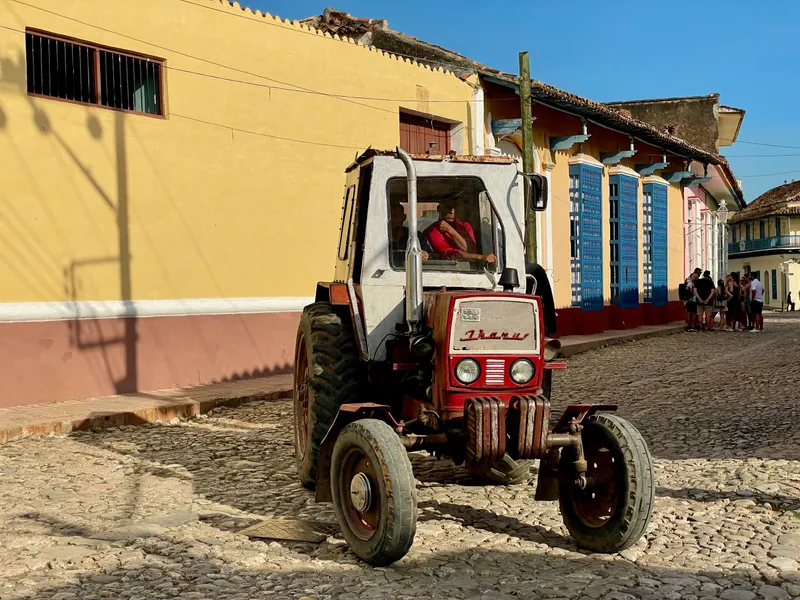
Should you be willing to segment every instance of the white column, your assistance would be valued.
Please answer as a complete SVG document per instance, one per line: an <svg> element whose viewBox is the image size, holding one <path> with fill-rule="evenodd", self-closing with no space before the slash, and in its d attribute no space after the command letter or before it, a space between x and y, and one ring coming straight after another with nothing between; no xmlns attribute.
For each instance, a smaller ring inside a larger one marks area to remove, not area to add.
<svg viewBox="0 0 800 600"><path fill-rule="evenodd" d="M545 174L548 186L548 208L545 213L546 225L546 254L547 258L546 271L550 280L551 288L554 288L554 282L553 271L554 267L553 246L552 195L552 183L551 174L555 164L547 164Z"/></svg>
<svg viewBox="0 0 800 600"><path fill-rule="evenodd" d="M689 273L694 269L695 258L694 253L694 232L692 229L694 224L693 211L693 204L691 201L687 201L686 221L685 230L685 237L686 251L689 261ZM689 274L684 274L685 276Z"/></svg>
<svg viewBox="0 0 800 600"><path fill-rule="evenodd" d="M486 117L485 112L484 91L480 84L475 90L473 94L473 154L477 156L483 156L485 153L485 125Z"/></svg>

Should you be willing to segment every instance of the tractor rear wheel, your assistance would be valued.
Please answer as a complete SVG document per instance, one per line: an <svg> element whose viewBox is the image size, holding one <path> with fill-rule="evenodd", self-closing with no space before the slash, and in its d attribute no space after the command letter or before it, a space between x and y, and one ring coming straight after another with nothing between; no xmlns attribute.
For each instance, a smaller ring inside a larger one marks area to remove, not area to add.
<svg viewBox="0 0 800 600"><path fill-rule="evenodd" d="M342 404L357 401L361 384L360 358L349 319L340 315L330 304L322 302L307 306L301 318L296 342L293 402L296 464L301 482L310 489L315 487L317 466L321 443Z"/></svg>
<svg viewBox="0 0 800 600"><path fill-rule="evenodd" d="M610 553L622 551L636 543L644 533L652 515L655 492L655 479L652 459L644 439L636 428L626 420L615 415L597 414L584 421L582 436L589 484L584 491L570 481L560 482L559 499L562 517L567 528L579 547L595 552ZM563 473L574 473L575 449L568 447L561 451L561 468Z"/></svg>
<svg viewBox="0 0 800 600"><path fill-rule="evenodd" d="M516 460L507 455L505 455L489 469L475 466L468 466L468 471L473 478L483 483L491 484L510 485L518 484L527 480L530 474L534 461L530 460Z"/></svg>
<svg viewBox="0 0 800 600"><path fill-rule="evenodd" d="M406 555L413 543L416 529L417 505L415 481L407 452L394 430L384 422L376 419L361 419L347 425L339 435L333 449L330 474L334 510L343 535L350 549L361 559L373 566L382 567L392 564Z"/></svg>

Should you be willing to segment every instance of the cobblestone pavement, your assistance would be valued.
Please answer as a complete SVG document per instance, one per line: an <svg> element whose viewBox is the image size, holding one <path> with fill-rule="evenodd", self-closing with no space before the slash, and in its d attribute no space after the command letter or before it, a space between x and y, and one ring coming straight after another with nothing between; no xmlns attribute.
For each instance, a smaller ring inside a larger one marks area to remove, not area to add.
<svg viewBox="0 0 800 600"><path fill-rule="evenodd" d="M570 370L556 376L555 404L578 400L615 401L644 434L657 461L658 487L654 519L643 541L620 556L580 554L564 529L555 502L534 503L532 484L504 488L473 486L460 468L419 455L412 456L419 483L420 517L416 542L409 556L389 569L374 569L361 565L335 536L318 545L252 541L235 532L263 516L296 516L334 521L329 505L317 505L295 480L290 433L290 402L255 403L189 422L34 440L0 446L0 599L121 599L380 598L522 598L685 599L717 597L727 600L800 598L800 432L797 427L800 338L800 318L770 316L764 333L679 334L590 352L570 359Z"/></svg>

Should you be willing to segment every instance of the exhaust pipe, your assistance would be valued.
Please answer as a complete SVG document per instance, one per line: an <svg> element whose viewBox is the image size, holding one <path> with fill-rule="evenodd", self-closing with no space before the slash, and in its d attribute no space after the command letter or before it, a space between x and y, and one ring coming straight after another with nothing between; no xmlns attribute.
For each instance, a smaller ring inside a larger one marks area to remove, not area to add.
<svg viewBox="0 0 800 600"><path fill-rule="evenodd" d="M408 193L408 226L409 234L406 252L406 320L410 331L413 335L421 331L423 323L423 302L422 293L423 289L422 276L422 251L418 236L417 197L417 179L416 170L410 155L398 146L396 150L398 156L403 162L407 171Z"/></svg>

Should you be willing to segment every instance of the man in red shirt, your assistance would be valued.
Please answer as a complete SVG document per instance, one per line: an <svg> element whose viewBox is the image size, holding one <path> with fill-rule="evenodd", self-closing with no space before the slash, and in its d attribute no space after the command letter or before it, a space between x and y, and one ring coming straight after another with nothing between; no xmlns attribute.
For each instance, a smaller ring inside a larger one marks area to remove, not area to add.
<svg viewBox="0 0 800 600"><path fill-rule="evenodd" d="M423 233L440 260L459 259L471 261L484 261L490 263L496 263L496 258L494 254L480 254L476 252L476 239L472 228L469 223L456 220L455 208L453 203L445 201L438 205L439 220L428 227Z"/></svg>

